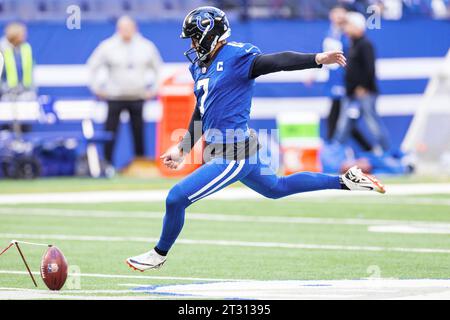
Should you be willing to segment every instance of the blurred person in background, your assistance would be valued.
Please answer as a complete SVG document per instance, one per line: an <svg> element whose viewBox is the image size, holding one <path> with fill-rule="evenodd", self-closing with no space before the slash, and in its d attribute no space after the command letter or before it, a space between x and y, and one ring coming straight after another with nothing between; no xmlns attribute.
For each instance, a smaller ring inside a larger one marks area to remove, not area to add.
<svg viewBox="0 0 450 320"><path fill-rule="evenodd" d="M3 71L1 77L1 101L13 103L21 101L35 101L37 98L36 88L33 79L34 63L32 47L27 41L27 28L23 23L13 22L6 25L3 36L0 41L0 50L3 56L4 62ZM0 130L4 130L13 131L17 133L30 131L32 126L18 122L15 115L10 123L6 123L0 126ZM13 105L13 114L16 115L16 106Z"/></svg>
<svg viewBox="0 0 450 320"><path fill-rule="evenodd" d="M371 134L374 141L373 152L378 155L381 155L389 149L388 135L380 117L376 110L376 102L378 91L376 82L375 59L375 53L373 45L365 35L366 27L366 22L365 18L362 14L355 12L350 12L346 14L345 32L351 40L351 45L349 51L345 78L346 88L346 94L340 114L334 139L344 145L348 140L351 130L356 126L356 122L362 115L368 130Z"/></svg>
<svg viewBox="0 0 450 320"><path fill-rule="evenodd" d="M5 29L4 36L0 41L0 49L4 57L4 71L2 75L1 98L2 101L31 101L36 100L36 89L33 82L33 71L34 65L32 47L27 41L27 29L25 25L21 23L14 22L7 25Z"/></svg>
<svg viewBox="0 0 450 320"><path fill-rule="evenodd" d="M163 62L159 52L155 45L139 33L136 23L133 19L127 16L123 16L118 21L116 27L116 33L111 37L103 41L94 51L88 61L91 83L91 89L98 98L107 101L108 111L105 129L114 133L114 139L105 145L105 158L111 165L113 161L113 152L120 120L121 111L127 110L129 114L134 138L135 155L142 159L144 155L144 134L143 107L145 101L156 97Z"/></svg>
<svg viewBox="0 0 450 320"><path fill-rule="evenodd" d="M327 134L326 138L330 142L334 136L340 112L343 99L345 95L345 70L336 64L326 66L329 72L329 78L326 87L327 93L331 101L331 105L330 112L327 119ZM329 12L330 27L324 40L323 41L323 51L343 51L345 56L348 53L349 41L343 30L346 20L347 9L341 5L337 5ZM357 128L353 127L350 133L352 137L356 140L365 151L371 150L371 145Z"/></svg>

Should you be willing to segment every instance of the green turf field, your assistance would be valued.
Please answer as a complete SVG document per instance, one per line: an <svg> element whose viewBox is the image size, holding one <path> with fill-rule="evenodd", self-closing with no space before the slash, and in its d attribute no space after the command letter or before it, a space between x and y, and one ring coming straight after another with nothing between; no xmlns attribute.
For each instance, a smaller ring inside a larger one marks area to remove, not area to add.
<svg viewBox="0 0 450 320"><path fill-rule="evenodd" d="M137 202L69 203L48 203L0 204L0 248L7 246L12 239L51 243L59 247L65 254L75 276L71 276L60 295L75 296L175 298L180 296L159 294L140 289L159 285L221 282L229 280L348 280L374 277L402 279L450 279L450 195L441 193L432 194L338 197L290 198L282 200L251 199L203 200L188 208L184 230L162 269L144 273L132 271L124 262L127 257L141 253L151 248L160 234L164 204L163 194L159 201ZM168 189L174 180L141 180L118 178L111 180L40 180L29 184L22 182L1 182L0 189L3 196L20 193L111 190L151 190ZM16 289L34 289L17 253L12 249L0 257L0 299L24 293L42 293L47 291L19 291ZM45 248L22 245L33 271L38 272L40 260ZM46 288L38 276L40 290ZM81 277L76 276L76 272L81 272Z"/></svg>

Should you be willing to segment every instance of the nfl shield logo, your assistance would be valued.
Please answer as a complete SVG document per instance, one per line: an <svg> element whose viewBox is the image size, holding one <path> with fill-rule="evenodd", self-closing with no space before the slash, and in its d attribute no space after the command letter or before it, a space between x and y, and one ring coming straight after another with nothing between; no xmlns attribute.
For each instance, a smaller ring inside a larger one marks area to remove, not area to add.
<svg viewBox="0 0 450 320"><path fill-rule="evenodd" d="M58 272L59 267L58 266L56 263L51 263L53 264L48 264L47 269L48 273L53 273Z"/></svg>

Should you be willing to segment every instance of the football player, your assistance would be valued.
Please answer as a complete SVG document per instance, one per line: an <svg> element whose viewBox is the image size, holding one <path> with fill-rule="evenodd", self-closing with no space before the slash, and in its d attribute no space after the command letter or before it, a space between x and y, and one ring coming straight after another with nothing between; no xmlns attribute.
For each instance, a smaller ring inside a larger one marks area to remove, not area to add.
<svg viewBox="0 0 450 320"><path fill-rule="evenodd" d="M239 181L267 198L276 199L297 193L329 189L362 190L372 190L381 193L385 192L383 185L374 178L365 174L355 166L341 176L317 173L301 172L282 177L277 176L268 165L261 162L258 156L259 145L256 133L248 128L248 124L255 79L262 75L282 71L299 70L311 68L320 68L325 64L338 64L343 68L346 64L346 59L341 51L334 51L315 54L306 54L294 52L283 52L272 54L262 54L258 47L249 43L228 42L231 32L230 25L224 12L214 7L200 7L190 12L184 19L181 37L191 40L191 48L184 53L191 62L189 69L195 82L194 92L197 101L188 131L182 141L161 156L165 165L176 170L199 138L203 136L206 142L207 162L191 174L178 183L170 190L166 199L166 208L160 240L151 251L125 260L131 268L142 271L159 267L164 264L168 252L175 242L183 227L185 215L185 209L193 203L210 195L237 181ZM195 134L195 123L200 121L202 129L201 134Z"/></svg>

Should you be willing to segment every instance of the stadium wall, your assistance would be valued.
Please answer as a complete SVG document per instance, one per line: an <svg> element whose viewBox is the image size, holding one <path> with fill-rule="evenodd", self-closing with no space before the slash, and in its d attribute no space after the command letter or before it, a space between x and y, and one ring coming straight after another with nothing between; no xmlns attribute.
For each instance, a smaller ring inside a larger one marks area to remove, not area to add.
<svg viewBox="0 0 450 320"><path fill-rule="evenodd" d="M394 147L398 147L407 129L419 96L423 93L428 80L438 66L441 59L450 47L450 21L422 20L382 21L381 30L369 30L368 35L374 42L377 50L379 83L381 93L379 109L385 120L392 137ZM84 64L95 47L114 32L114 23L82 23L80 30L68 30L63 22L42 23L42 22L29 24L29 40L33 47L37 66L35 75L40 94L47 94L60 101L59 112L70 115L77 106L94 99L86 86L88 80ZM261 77L256 84L252 126L256 128L275 128L275 113L293 109L318 111L322 117L326 115L328 108L324 85L327 77L326 71L321 70L318 74L303 73L281 73L274 76ZM233 40L254 43L267 53L285 50L312 52L320 50L322 39L328 27L328 23L324 21L313 22L276 20L270 21L233 22ZM140 23L140 31L157 45L165 62L165 74L186 66L183 54L189 44L179 38L180 21L165 21L161 22ZM146 132L147 140L146 153L152 158L155 153L155 122L160 114L158 102L150 102L146 108ZM132 155L132 146L129 142L130 129L124 124L120 134L115 163L119 167L125 166ZM94 112L99 113L96 118L99 128L104 119L104 106L93 104ZM74 120L70 118L58 125L64 129L65 125L71 126ZM36 130L47 130L43 125L35 125ZM87 114L93 114L92 110L87 108Z"/></svg>

